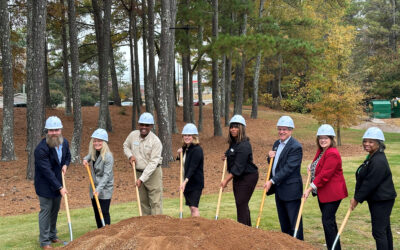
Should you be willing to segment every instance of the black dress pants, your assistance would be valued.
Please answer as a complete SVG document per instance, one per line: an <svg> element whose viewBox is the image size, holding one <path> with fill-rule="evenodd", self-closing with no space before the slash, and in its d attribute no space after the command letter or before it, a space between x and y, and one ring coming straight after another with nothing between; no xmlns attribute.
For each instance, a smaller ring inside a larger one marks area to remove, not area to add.
<svg viewBox="0 0 400 250"><path fill-rule="evenodd" d="M322 222L324 230L327 247L328 250L331 250L333 244L338 232L335 215L341 202L341 200L330 202L325 203L321 203L318 198L318 201L320 209L320 210L322 214ZM335 250L340 250L341 248L339 239L335 247Z"/></svg>
<svg viewBox="0 0 400 250"><path fill-rule="evenodd" d="M372 230L372 234L376 242L376 250L393 250L393 238L391 230L390 221L390 217L393 206L395 200L377 201L369 201L368 203L371 216Z"/></svg>
<svg viewBox="0 0 400 250"><path fill-rule="evenodd" d="M277 208L278 216L282 232L288 234L292 237L294 235L294 231L296 224L298 214L301 202L301 199L294 200L290 201L287 201L281 200L277 194L275 194L275 200ZM304 240L303 231L302 219L301 218L296 238L300 240Z"/></svg>
<svg viewBox="0 0 400 250"><path fill-rule="evenodd" d="M253 193L259 177L258 172L252 173L239 176L235 176L233 179L233 189L235 200L237 211L237 220L238 222L246 225L251 226L251 220L249 206L248 204Z"/></svg>
<svg viewBox="0 0 400 250"><path fill-rule="evenodd" d="M110 221L111 221L110 217L109 208L110 207L111 199L99 199L99 201L103 216L105 224L108 225L110 225ZM98 210L98 208L96 202L94 198L91 199L92 203L92 206L94 211L97 227L100 228L102 227L102 224Z"/></svg>

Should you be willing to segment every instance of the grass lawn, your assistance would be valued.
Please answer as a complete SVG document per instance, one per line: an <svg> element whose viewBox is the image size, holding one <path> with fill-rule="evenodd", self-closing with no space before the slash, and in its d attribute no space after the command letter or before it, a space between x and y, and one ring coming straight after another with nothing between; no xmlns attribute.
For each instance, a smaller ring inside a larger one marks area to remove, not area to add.
<svg viewBox="0 0 400 250"><path fill-rule="evenodd" d="M37 213L23 215L0 217L0 249L39 249L38 238L38 217ZM360 205L353 211L341 237L342 249L375 249L375 242L371 234L370 214L366 202ZM305 205L303 213L303 220L305 241L322 248L325 241L317 199L310 196ZM400 179L400 134L385 133L387 147L386 152L391 168L397 192L399 195ZM71 210L71 216L74 239L90 231L96 229L92 207ZM349 193L349 197L353 197L355 182L355 171L365 158L365 154L355 157L343 158L343 169ZM273 197L267 197L264 208L260 228L266 230L280 231L274 199ZM138 215L136 202L112 204L110 211L113 224L124 219ZM399 199L397 199L392 212L391 221L394 249L400 249L400 207ZM201 196L200 211L202 217L214 219L216 210L217 194ZM223 193L219 218L229 218L236 219L236 209L232 193ZM164 214L179 218L179 199L164 199ZM253 224L254 225L257 218L262 194L262 190L256 190L250 202ZM65 211L60 211L58 226L59 237L64 240L69 240L69 234ZM352 143L359 143L363 131L351 130L343 130L343 136ZM337 221L339 228L348 209L350 199L346 198L342 202L337 213ZM302 170L304 176L306 176L306 167L309 162L304 162ZM184 212L185 218L191 214L189 210L186 206Z"/></svg>

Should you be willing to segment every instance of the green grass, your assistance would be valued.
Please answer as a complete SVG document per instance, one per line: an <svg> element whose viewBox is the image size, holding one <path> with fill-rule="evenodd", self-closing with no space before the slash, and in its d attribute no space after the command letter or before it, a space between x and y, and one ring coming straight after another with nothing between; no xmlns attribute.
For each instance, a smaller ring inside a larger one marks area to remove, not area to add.
<svg viewBox="0 0 400 250"><path fill-rule="evenodd" d="M38 217L37 213L14 216L0 217L0 249L39 249L38 238ZM360 205L353 211L341 237L342 249L375 249L375 242L371 234L370 214L366 202ZM325 241L317 199L310 197L304 207L303 220L305 240L315 246L322 248ZM391 168L397 192L400 186L400 156L399 152L400 144L400 134L385 133L387 147L386 152ZM75 239L89 231L96 229L92 208L84 208L71 210L72 227ZM266 230L280 231L274 197L267 197L264 208L260 228ZM350 198L354 194L355 179L354 174L357 168L365 158L365 154L355 157L343 157L343 167ZM110 209L113 225L121 220L138 215L136 202L113 204ZM214 219L216 210L217 194L203 195L200 204L200 212L202 217ZM400 249L400 218L399 199L397 199L392 212L391 221L394 249ZM219 218L227 218L236 219L236 209L232 193L223 193ZM174 217L179 217L179 199L164 199L164 214ZM256 190L250 202L253 224L255 226L263 190ZM58 225L59 237L64 240L69 240L69 232L65 212L60 210ZM347 143L361 143L362 131L347 129L342 133ZM342 202L337 213L337 222L340 226L349 206L349 198L345 198ZM185 206L184 217L190 216L190 210ZM312 125L304 130L311 129L315 131L316 126ZM302 174L306 177L306 168L302 167ZM310 162L303 162L304 167Z"/></svg>

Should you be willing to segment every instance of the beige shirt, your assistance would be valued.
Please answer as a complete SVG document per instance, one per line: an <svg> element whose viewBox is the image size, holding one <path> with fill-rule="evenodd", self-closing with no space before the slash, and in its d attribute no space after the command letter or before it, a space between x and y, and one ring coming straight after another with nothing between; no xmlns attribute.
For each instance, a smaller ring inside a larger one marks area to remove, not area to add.
<svg viewBox="0 0 400 250"><path fill-rule="evenodd" d="M136 169L143 172L140 178L139 178L142 182L146 182L154 172L158 165L162 163L162 159L161 155L162 151L162 145L159 139L154 133L150 131L148 135L144 139L140 135L140 130L135 130L130 133L125 141L123 145L124 152L128 159L133 155L136 159Z"/></svg>

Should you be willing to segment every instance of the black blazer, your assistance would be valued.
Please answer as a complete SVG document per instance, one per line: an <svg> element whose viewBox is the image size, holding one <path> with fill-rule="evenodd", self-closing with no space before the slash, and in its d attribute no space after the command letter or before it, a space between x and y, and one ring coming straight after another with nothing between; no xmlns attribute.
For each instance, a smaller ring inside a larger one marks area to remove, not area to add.
<svg viewBox="0 0 400 250"><path fill-rule="evenodd" d="M378 201L395 199L397 195L395 190L391 171L386 157L383 152L376 152L359 167L356 172L356 184L354 198L357 201L361 203L366 200L369 201Z"/></svg>
<svg viewBox="0 0 400 250"><path fill-rule="evenodd" d="M58 190L62 188L62 179L61 172L62 166L70 164L71 158L68 141L64 138L62 150L62 157L60 163L55 148L50 148L47 144L45 138L40 142L35 149L34 155L35 159L35 179L34 184L37 195L48 198L55 198L61 195Z"/></svg>
<svg viewBox="0 0 400 250"><path fill-rule="evenodd" d="M271 171L271 178L274 182L274 183L268 193L268 195L275 193L281 200L286 201L296 200L301 198L303 192L302 189L303 186L300 171L303 153L301 144L295 139L291 137L282 151L278 159L273 159L278 161L274 177ZM272 147L275 152L281 142L277 140Z"/></svg>
<svg viewBox="0 0 400 250"><path fill-rule="evenodd" d="M200 190L204 189L204 175L203 171L204 159L203 151L200 145L191 144L187 149L183 148L183 151L186 155L184 168L185 172L185 178L189 179L188 183L186 184L185 191Z"/></svg>
<svg viewBox="0 0 400 250"><path fill-rule="evenodd" d="M252 148L248 139L239 143L234 144L230 145L229 149L225 153L227 160L227 168L228 172L232 174L235 177L241 176L247 174L254 173L258 172L258 168L253 162Z"/></svg>

